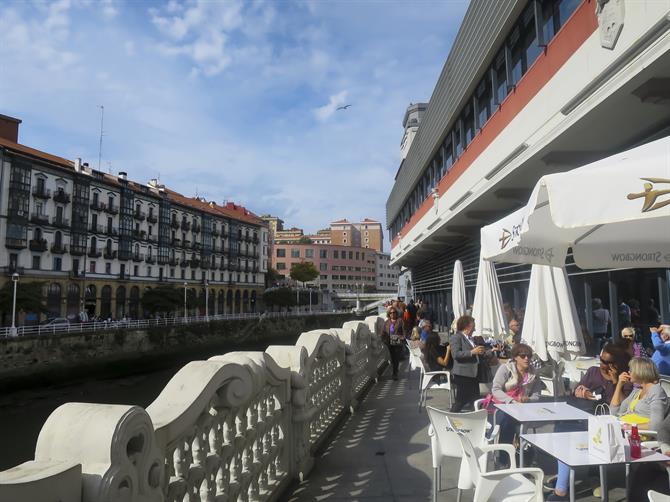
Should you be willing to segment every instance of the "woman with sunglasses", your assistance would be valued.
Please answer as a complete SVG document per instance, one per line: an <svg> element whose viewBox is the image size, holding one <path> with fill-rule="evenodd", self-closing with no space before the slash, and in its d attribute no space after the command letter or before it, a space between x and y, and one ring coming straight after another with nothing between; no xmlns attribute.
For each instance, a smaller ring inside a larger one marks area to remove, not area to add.
<svg viewBox="0 0 670 502"><path fill-rule="evenodd" d="M634 328L630 327L624 327L621 332L621 341L622 345L626 348L631 357L647 357L647 353L641 344L635 341L636 334Z"/></svg>
<svg viewBox="0 0 670 502"><path fill-rule="evenodd" d="M543 384L530 364L533 353L532 348L526 344L518 343L512 348L510 361L499 367L493 379L492 388L492 395L495 402L506 403L524 403L530 401L535 401L539 399ZM504 443L511 443L518 424L508 415L502 413L497 416L500 427L500 441Z"/></svg>
<svg viewBox="0 0 670 502"><path fill-rule="evenodd" d="M583 376L574 391L574 398L569 398L568 402L578 408L593 412L597 404L604 403L611 404L619 379L619 375L627 371L631 357L621 346L609 343L604 346L600 356L600 366L589 368ZM554 493L549 495L547 501L560 501L569 500L569 478L570 468L565 464L558 462L558 469ZM558 422L555 426L555 432L565 432L586 430L586 424L577 422ZM622 394L628 396L632 390L632 384L628 383L621 387Z"/></svg>

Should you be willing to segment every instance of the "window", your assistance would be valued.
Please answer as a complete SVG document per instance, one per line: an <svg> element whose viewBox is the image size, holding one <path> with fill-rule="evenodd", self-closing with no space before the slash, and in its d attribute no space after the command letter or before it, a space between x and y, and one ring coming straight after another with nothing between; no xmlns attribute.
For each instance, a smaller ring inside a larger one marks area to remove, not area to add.
<svg viewBox="0 0 670 502"><path fill-rule="evenodd" d="M95 261L91 261L89 264L89 272L92 273L96 273L96 263Z"/></svg>
<svg viewBox="0 0 670 502"><path fill-rule="evenodd" d="M328 257L328 251L325 249L320 249L319 255L321 259L327 259ZM334 251L334 253L337 253L337 251Z"/></svg>
<svg viewBox="0 0 670 502"><path fill-rule="evenodd" d="M151 277L152 275L152 268L153 267L149 266L147 268L147 277Z"/></svg>
<svg viewBox="0 0 670 502"><path fill-rule="evenodd" d="M53 270L56 271L61 271L62 269L62 258L58 257L54 257L53 260Z"/></svg>
<svg viewBox="0 0 670 502"><path fill-rule="evenodd" d="M314 250L312 249L306 249L305 252L305 257L308 258L313 258L314 256Z"/></svg>
<svg viewBox="0 0 670 502"><path fill-rule="evenodd" d="M352 260L353 258L353 253L354 252L350 251L349 250L348 255L349 260Z"/></svg>
<svg viewBox="0 0 670 502"><path fill-rule="evenodd" d="M285 258L286 256L286 251L285 249L277 248L276 252L276 256L279 258Z"/></svg>
<svg viewBox="0 0 670 502"><path fill-rule="evenodd" d="M110 263L106 263L105 266L105 273L107 274L111 274L112 272L112 264Z"/></svg>
<svg viewBox="0 0 670 502"><path fill-rule="evenodd" d="M328 276L326 275L320 275L320 280L328 280Z"/></svg>
<svg viewBox="0 0 670 502"><path fill-rule="evenodd" d="M339 252L338 250L334 250L333 252L333 256L335 259L339 259Z"/></svg>
<svg viewBox="0 0 670 502"><path fill-rule="evenodd" d="M135 276L139 276L139 266L135 265L133 271L133 275Z"/></svg>
<svg viewBox="0 0 670 502"><path fill-rule="evenodd" d="M41 267L41 260L39 255L35 255L33 256L32 257L32 269L39 270Z"/></svg>
<svg viewBox="0 0 670 502"><path fill-rule="evenodd" d="M358 260L360 259L360 254L359 252L355 252L355 259Z"/></svg>
<svg viewBox="0 0 670 502"><path fill-rule="evenodd" d="M343 239L343 244L347 244L347 239Z"/></svg>
<svg viewBox="0 0 670 502"><path fill-rule="evenodd" d="M277 265L277 270L286 270L286 263L282 262L277 262L276 267Z"/></svg>
<svg viewBox="0 0 670 502"><path fill-rule="evenodd" d="M327 263L322 263L324 262L320 263L320 268L319 266L320 271L327 271L328 269Z"/></svg>
<svg viewBox="0 0 670 502"><path fill-rule="evenodd" d="M300 249L292 248L291 251L291 258L299 258L300 256Z"/></svg>

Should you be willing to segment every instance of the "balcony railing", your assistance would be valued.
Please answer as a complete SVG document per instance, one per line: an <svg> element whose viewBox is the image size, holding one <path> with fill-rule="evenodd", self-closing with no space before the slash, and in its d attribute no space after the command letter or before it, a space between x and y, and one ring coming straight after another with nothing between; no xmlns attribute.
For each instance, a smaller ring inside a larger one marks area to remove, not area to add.
<svg viewBox="0 0 670 502"><path fill-rule="evenodd" d="M105 228L104 233L109 236L117 236L118 234L118 229L109 226Z"/></svg>
<svg viewBox="0 0 670 502"><path fill-rule="evenodd" d="M51 196L51 190L39 186L35 186L32 191L32 195L37 198L45 199L49 199Z"/></svg>
<svg viewBox="0 0 670 502"><path fill-rule="evenodd" d="M182 241L183 247L190 248L191 246L191 241L189 239L185 239Z"/></svg>
<svg viewBox="0 0 670 502"><path fill-rule="evenodd" d="M174 229L178 229L180 228L180 224L178 220L174 219L172 219L171 222L171 227Z"/></svg>
<svg viewBox="0 0 670 502"><path fill-rule="evenodd" d="M201 230L201 224L199 223L194 223L192 229L193 233L199 233Z"/></svg>
<svg viewBox="0 0 670 502"><path fill-rule="evenodd" d="M89 228L89 231L92 233L99 234L103 234L105 231L105 227L101 225L93 224L91 224Z"/></svg>
<svg viewBox="0 0 670 502"><path fill-rule="evenodd" d="M182 220L181 222L181 226L182 230L187 231L189 231L191 227L191 222L187 220Z"/></svg>
<svg viewBox="0 0 670 502"><path fill-rule="evenodd" d="M168 260L168 264L173 267L178 265L179 261L175 258L172 258Z"/></svg>
<svg viewBox="0 0 670 502"><path fill-rule="evenodd" d="M104 210L108 213L114 215L118 214L118 206L117 206L113 204L108 204L106 208Z"/></svg>
<svg viewBox="0 0 670 502"><path fill-rule="evenodd" d="M102 249L100 248L89 248L87 253L88 257L95 258L97 258L101 256L102 254Z"/></svg>
<svg viewBox="0 0 670 502"><path fill-rule="evenodd" d="M149 264L154 264L155 262L155 257L151 255L147 255L145 259L145 262Z"/></svg>
<svg viewBox="0 0 670 502"><path fill-rule="evenodd" d="M141 220L139 221L144 221L146 218L146 213L142 211L139 211L135 210L133 215L134 219Z"/></svg>
<svg viewBox="0 0 670 502"><path fill-rule="evenodd" d="M54 201L59 203L66 204L70 203L71 199L70 194L61 189L59 189L54 193L53 198Z"/></svg>
<svg viewBox="0 0 670 502"><path fill-rule="evenodd" d="M30 219L31 221L32 222L37 224L46 225L49 223L49 216L45 214L33 212Z"/></svg>
<svg viewBox="0 0 670 502"><path fill-rule="evenodd" d="M144 255L141 253L133 253L132 260L132 261L137 262L142 262L144 259Z"/></svg>
<svg viewBox="0 0 670 502"><path fill-rule="evenodd" d="M157 223L157 218L153 213L149 213L147 217L147 221L151 223Z"/></svg>
<svg viewBox="0 0 670 502"><path fill-rule="evenodd" d="M179 263L181 267L185 268L190 266L190 264L189 260L183 259Z"/></svg>
<svg viewBox="0 0 670 502"><path fill-rule="evenodd" d="M86 252L86 248L82 247L71 246L70 253L70 255L75 256L83 256Z"/></svg>
<svg viewBox="0 0 670 502"><path fill-rule="evenodd" d="M199 268L200 266L200 260L198 259L192 259L191 262L191 267L194 268Z"/></svg>
<svg viewBox="0 0 670 502"><path fill-rule="evenodd" d="M158 237L154 235L148 235L147 240L152 243L157 243L158 241Z"/></svg>
<svg viewBox="0 0 670 502"><path fill-rule="evenodd" d="M202 244L203 243L194 241L191 246L193 250L200 250L202 246Z"/></svg>
<svg viewBox="0 0 670 502"><path fill-rule="evenodd" d="M95 211L105 211L106 209L106 204L102 202L93 200L90 204L90 208Z"/></svg>
<svg viewBox="0 0 670 502"><path fill-rule="evenodd" d="M52 253L57 254L63 254L67 252L67 247L61 243L62 244L57 244L53 243L50 249Z"/></svg>
<svg viewBox="0 0 670 502"><path fill-rule="evenodd" d="M214 227L212 230L212 236L217 237L221 234L220 233L217 227Z"/></svg>
<svg viewBox="0 0 670 502"><path fill-rule="evenodd" d="M104 258L109 260L114 259L116 259L117 255L117 250L113 250L105 248L104 253Z"/></svg>
<svg viewBox="0 0 670 502"><path fill-rule="evenodd" d="M172 245L175 246L181 246L181 239L177 238L172 238Z"/></svg>
<svg viewBox="0 0 670 502"><path fill-rule="evenodd" d="M47 243L46 239L34 239L29 241L29 248L31 251L35 251L42 252L47 250Z"/></svg>
<svg viewBox="0 0 670 502"><path fill-rule="evenodd" d="M10 265L3 267L2 268L3 271L5 275L10 276L14 274L14 273L18 273L20 275L24 275L25 273L25 269L24 267L20 267L15 264L10 264Z"/></svg>
<svg viewBox="0 0 670 502"><path fill-rule="evenodd" d="M139 240L145 240L146 238L146 231L144 230L133 230L133 238Z"/></svg>
<svg viewBox="0 0 670 502"><path fill-rule="evenodd" d="M61 228L66 228L70 226L70 224L69 219L64 218L62 217L54 216L52 219L52 225Z"/></svg>

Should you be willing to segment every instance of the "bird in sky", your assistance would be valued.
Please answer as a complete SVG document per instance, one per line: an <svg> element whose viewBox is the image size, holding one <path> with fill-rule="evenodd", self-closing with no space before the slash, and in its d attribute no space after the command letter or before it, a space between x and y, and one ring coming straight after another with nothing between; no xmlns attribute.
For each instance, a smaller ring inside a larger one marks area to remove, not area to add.
<svg viewBox="0 0 670 502"><path fill-rule="evenodd" d="M341 110L345 110L352 106L351 104L347 104L347 105L337 107L336 111Z"/></svg>

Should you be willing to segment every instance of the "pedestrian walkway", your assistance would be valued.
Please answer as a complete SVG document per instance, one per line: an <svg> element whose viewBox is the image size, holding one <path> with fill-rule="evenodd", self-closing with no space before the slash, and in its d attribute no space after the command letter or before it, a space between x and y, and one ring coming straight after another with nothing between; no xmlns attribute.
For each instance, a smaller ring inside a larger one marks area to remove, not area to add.
<svg viewBox="0 0 670 502"><path fill-rule="evenodd" d="M402 365L400 381L392 381L388 370L371 389L353 416L348 417L315 459L315 466L307 478L288 492L281 500L285 502L328 501L388 501L403 502L432 500L432 465L429 439L427 433L429 422L425 411L418 412L417 373L407 379L406 366ZM447 463L442 471L442 489L438 497L438 501L455 501L459 462L455 460ZM446 392L437 391L428 395L428 405L447 410L448 402ZM578 487L577 499L583 501L595 501L600 499L592 496L591 487L597 482L593 479L593 485ZM540 465L546 472L555 472L555 463L545 457L539 457ZM617 488L610 491L610 502L625 500L623 489ZM463 493L463 502L472 500L472 491ZM614 472L610 476L610 484L617 479Z"/></svg>

